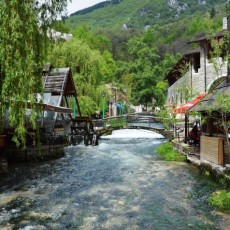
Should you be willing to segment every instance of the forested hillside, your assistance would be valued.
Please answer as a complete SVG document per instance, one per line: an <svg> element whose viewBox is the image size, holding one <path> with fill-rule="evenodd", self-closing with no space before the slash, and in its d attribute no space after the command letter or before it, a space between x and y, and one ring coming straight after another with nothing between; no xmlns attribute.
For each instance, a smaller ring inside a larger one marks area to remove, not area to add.
<svg viewBox="0 0 230 230"><path fill-rule="evenodd" d="M225 9L227 0L143 0L114 0L110 1L106 1L81 11L77 12L65 20L65 24L69 27L73 29L77 28L80 25L84 25L90 31L96 34L102 34L108 37L112 41L113 51L113 56L116 60L126 58L127 54L124 54L127 48L126 44L129 39L135 35L139 35L148 31L149 34L147 39L151 41L154 45L158 47L160 54L167 52L174 53L182 53L189 48L186 45L186 43L198 36L208 32L211 26L215 31L220 31L222 27L222 19L226 13ZM212 26L207 20L212 19Z"/></svg>
<svg viewBox="0 0 230 230"><path fill-rule="evenodd" d="M74 79L79 91L79 97L80 103L84 109L83 114L92 114L96 111L101 111L101 92L106 90L105 84L111 84L122 90L127 96L127 104L150 104L154 102L156 106L164 106L167 89L167 83L163 80L167 74L175 64L184 52L187 52L195 47L188 46L188 42L199 36L209 35L222 30L222 25L223 17L228 14L226 1L216 0L197 1L183 0L179 1L165 0L145 0L141 1L137 0L124 0L120 1L102 3L82 12L65 20L65 25L57 24L55 29L73 33L73 37L70 41L57 43L52 49L49 61L58 67L65 66L71 66L74 74Z"/></svg>
<svg viewBox="0 0 230 230"><path fill-rule="evenodd" d="M76 25L84 23L96 30L100 28L111 29L111 28L136 29L143 29L147 26L161 25L170 23L175 22L192 15L202 15L203 13L210 12L214 16L217 11L222 11L223 4L227 4L227 0L140 0L112 0L103 2L91 7L77 12L71 15L67 22L73 29Z"/></svg>

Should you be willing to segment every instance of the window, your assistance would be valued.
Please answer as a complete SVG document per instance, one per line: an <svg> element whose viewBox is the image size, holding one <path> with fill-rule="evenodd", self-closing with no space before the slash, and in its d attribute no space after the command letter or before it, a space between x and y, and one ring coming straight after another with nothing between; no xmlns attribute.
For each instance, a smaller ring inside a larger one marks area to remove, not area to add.
<svg viewBox="0 0 230 230"><path fill-rule="evenodd" d="M200 53L195 53L193 56L193 68L196 74L197 72L198 74L198 70L200 67Z"/></svg>

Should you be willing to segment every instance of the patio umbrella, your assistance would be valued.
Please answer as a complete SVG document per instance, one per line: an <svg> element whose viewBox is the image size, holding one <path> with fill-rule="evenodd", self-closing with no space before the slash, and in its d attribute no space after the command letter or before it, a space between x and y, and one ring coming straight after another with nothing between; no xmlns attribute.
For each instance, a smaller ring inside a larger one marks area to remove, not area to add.
<svg viewBox="0 0 230 230"><path fill-rule="evenodd" d="M203 93L197 96L192 100L172 110L173 113L178 114L185 114L185 143L187 142L188 132L188 117L187 113L189 109L196 105L203 97L207 95L206 91L205 93Z"/></svg>

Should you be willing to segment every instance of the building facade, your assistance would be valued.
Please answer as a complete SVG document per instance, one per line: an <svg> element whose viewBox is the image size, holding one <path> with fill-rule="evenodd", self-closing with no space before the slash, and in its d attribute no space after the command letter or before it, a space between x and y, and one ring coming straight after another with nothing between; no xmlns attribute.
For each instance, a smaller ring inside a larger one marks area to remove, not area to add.
<svg viewBox="0 0 230 230"><path fill-rule="evenodd" d="M195 96L203 93L208 91L214 82L218 79L227 76L228 70L227 63L221 53L214 58L210 56L213 50L213 44L222 44L224 36L228 24L229 26L229 16L228 18L224 18L223 29L221 33L215 35L212 41L205 37L199 39L189 43L197 44L198 48L192 51L185 54L178 62L168 74L165 79L167 79L169 85L167 95L167 100L166 104L172 104L178 106L190 100Z"/></svg>

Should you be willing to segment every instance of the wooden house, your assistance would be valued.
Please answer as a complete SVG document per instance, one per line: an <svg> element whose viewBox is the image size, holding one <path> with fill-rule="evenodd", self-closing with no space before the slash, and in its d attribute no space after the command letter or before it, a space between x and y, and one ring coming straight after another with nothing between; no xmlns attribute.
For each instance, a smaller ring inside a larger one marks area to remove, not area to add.
<svg viewBox="0 0 230 230"><path fill-rule="evenodd" d="M45 131L46 134L49 133L53 134L55 136L60 136L62 137L68 135L69 139L69 143L75 144L84 138L85 145L92 144L97 145L98 141L98 137L94 130L94 126L90 117L88 116L82 116L78 100L77 93L77 89L76 89L70 68L54 68L48 63L43 70L43 82L44 86L43 99L43 103L55 106L60 109L62 107L62 112L56 109L53 111L45 111L42 121L41 126ZM63 108L68 108L72 111L71 113L63 112Z"/></svg>
<svg viewBox="0 0 230 230"><path fill-rule="evenodd" d="M26 140L26 148L21 149L16 147L12 139L15 130L8 125L7 113L4 120L4 131L6 146L0 150L7 153L9 159L12 161L16 160L18 153L22 159L29 155L42 151L48 154L50 153L63 151L63 145L70 141L70 138L75 128L80 123L84 123L80 129L85 136L87 124L91 121L85 117L81 117L81 113L77 96L77 91L75 86L70 68L54 68L50 65L45 65L42 72L43 86L44 86L42 95L37 95L37 101L36 105L40 106L42 110L42 115L39 119L40 128L39 132L41 145L38 146L34 145L35 134L36 130L33 130L29 122L26 122L27 133ZM30 104L28 103L28 116L30 116ZM78 132L74 132L74 137L78 136ZM80 117L82 119L75 120Z"/></svg>
<svg viewBox="0 0 230 230"><path fill-rule="evenodd" d="M70 127L70 121L72 117L81 116L81 113L77 97L77 91L75 86L70 68L54 68L50 65L46 65L43 69L43 75L42 73L43 78L44 90L42 97L42 101L47 104L58 107L58 108L63 107L72 109L72 113L70 114L59 112L58 110L50 111L44 111L44 113L41 125L42 128L45 128L46 132L54 133L58 130L63 129L69 133Z"/></svg>
<svg viewBox="0 0 230 230"><path fill-rule="evenodd" d="M189 110L189 113L196 111L201 113L203 122L202 127L202 134L200 142L200 159L209 161L213 163L221 165L230 164L230 154L228 149L228 145L225 132L222 125L222 117L223 113L221 113L221 107L224 106L220 104L217 99L219 95L223 95L230 96L230 82L229 77L221 79L221 80L214 89L202 99L199 103ZM230 114L227 113L226 116L227 121L230 121ZM230 130L228 130L228 138L230 138Z"/></svg>

